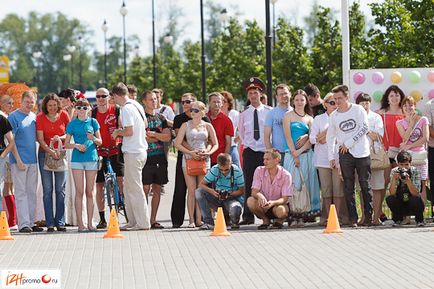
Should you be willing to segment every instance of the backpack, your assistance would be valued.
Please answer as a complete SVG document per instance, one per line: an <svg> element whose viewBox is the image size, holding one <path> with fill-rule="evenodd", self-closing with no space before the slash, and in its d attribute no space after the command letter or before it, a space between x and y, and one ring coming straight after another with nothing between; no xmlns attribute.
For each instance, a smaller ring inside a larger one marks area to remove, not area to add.
<svg viewBox="0 0 434 289"><path fill-rule="evenodd" d="M120 109L116 104L115 109L116 126L116 128L119 128L119 121ZM96 119L97 111L97 107L95 106L92 110L91 117L95 119Z"/></svg>

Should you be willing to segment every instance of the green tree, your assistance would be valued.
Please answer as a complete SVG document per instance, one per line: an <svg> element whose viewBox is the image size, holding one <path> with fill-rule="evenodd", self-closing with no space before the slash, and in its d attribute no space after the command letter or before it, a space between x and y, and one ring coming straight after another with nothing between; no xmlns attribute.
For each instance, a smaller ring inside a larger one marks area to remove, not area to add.
<svg viewBox="0 0 434 289"><path fill-rule="evenodd" d="M360 9L360 2L353 2L350 8L349 15L350 44L350 58L351 68L359 68L361 69L369 67L368 60L367 38L366 27L366 18Z"/></svg>

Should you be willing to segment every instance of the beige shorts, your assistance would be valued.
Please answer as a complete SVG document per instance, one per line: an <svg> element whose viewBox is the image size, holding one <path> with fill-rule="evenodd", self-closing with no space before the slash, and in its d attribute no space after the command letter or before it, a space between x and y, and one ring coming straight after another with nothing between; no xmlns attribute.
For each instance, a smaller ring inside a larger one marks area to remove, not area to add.
<svg viewBox="0 0 434 289"><path fill-rule="evenodd" d="M340 197L344 197L344 186L343 182L340 177L337 169L323 168L316 168L318 169L321 186L322 197L325 198Z"/></svg>
<svg viewBox="0 0 434 289"><path fill-rule="evenodd" d="M11 166L9 162L6 162L5 166L6 170L5 179L5 183L12 183L13 181L12 182L11 170Z"/></svg>

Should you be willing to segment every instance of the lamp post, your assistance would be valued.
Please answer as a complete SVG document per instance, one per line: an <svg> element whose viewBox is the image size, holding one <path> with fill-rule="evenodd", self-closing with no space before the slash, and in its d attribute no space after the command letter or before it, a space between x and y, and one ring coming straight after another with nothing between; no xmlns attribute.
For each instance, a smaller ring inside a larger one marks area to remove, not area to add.
<svg viewBox="0 0 434 289"><path fill-rule="evenodd" d="M78 89L83 92L83 88L82 73L82 41L81 43L82 37L80 36L78 36L78 42L79 60L79 84Z"/></svg>
<svg viewBox="0 0 434 289"><path fill-rule="evenodd" d="M265 5L266 5L265 9L266 15L266 34L265 38L266 42L266 63L267 83L268 105L272 106L272 98L273 100L272 93L272 39L270 25L270 0L265 0Z"/></svg>
<svg viewBox="0 0 434 289"><path fill-rule="evenodd" d="M101 27L104 33L104 86L107 87L107 39L106 37L108 29L109 28L106 20L105 19Z"/></svg>
<svg viewBox="0 0 434 289"><path fill-rule="evenodd" d="M205 101L206 89L206 76L205 57L205 52L204 33L204 25L203 6L203 0L200 0L201 28L201 53L202 77L201 81L202 87L202 99L203 103Z"/></svg>
<svg viewBox="0 0 434 289"><path fill-rule="evenodd" d="M225 25L225 24L229 17L228 16L227 10L226 9L222 9L219 16L219 20L221 23L224 29Z"/></svg>
<svg viewBox="0 0 434 289"><path fill-rule="evenodd" d="M36 51L32 54L35 61L35 66L36 70L35 77L35 82L36 86L39 86L39 60L42 56L42 52L40 51Z"/></svg>
<svg viewBox="0 0 434 289"><path fill-rule="evenodd" d="M77 48L73 45L71 45L67 47L68 52L69 51L71 58L70 57L71 63L71 73L70 82L71 88L73 87L74 83L73 79L74 77L74 73L73 54L76 49Z"/></svg>
<svg viewBox="0 0 434 289"><path fill-rule="evenodd" d="M63 56L63 60L66 62L70 61L72 58L71 54L67 54ZM71 86L70 83L67 85L70 86ZM70 79L68 82L71 82ZM68 74L67 72L66 74Z"/></svg>
<svg viewBox="0 0 434 289"><path fill-rule="evenodd" d="M128 11L125 4L125 1L123 1L123 3L120 9L120 13L123 17L123 46L124 70L124 83L127 84L127 80L126 69L127 71L126 64L126 41L125 22L125 16L127 15Z"/></svg>
<svg viewBox="0 0 434 289"><path fill-rule="evenodd" d="M156 54L155 31L155 2L156 1L152 0L152 41L153 59L153 88L156 88L157 86L157 73L156 58Z"/></svg>
<svg viewBox="0 0 434 289"><path fill-rule="evenodd" d="M275 4L276 4L278 0L271 0L271 2L273 6L273 17L272 15L273 19L273 47L275 46L276 40L276 25L275 20L276 22L275 15Z"/></svg>

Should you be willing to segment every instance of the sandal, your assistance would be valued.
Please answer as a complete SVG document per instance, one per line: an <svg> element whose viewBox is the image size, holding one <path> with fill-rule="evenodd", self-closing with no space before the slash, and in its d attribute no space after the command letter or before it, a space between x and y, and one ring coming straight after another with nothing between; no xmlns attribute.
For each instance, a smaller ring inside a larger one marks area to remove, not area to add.
<svg viewBox="0 0 434 289"><path fill-rule="evenodd" d="M263 224L259 226L256 228L259 230L265 230L269 228L270 224Z"/></svg>
<svg viewBox="0 0 434 289"><path fill-rule="evenodd" d="M164 229L164 225L163 227L160 223L156 222L151 225L151 229Z"/></svg>
<svg viewBox="0 0 434 289"><path fill-rule="evenodd" d="M191 228L195 228L196 227L195 223L191 223L186 227Z"/></svg>
<svg viewBox="0 0 434 289"><path fill-rule="evenodd" d="M275 221L271 227L273 229L282 229L283 227L283 223L276 222Z"/></svg>

